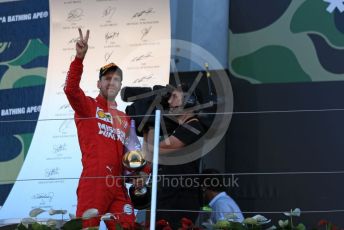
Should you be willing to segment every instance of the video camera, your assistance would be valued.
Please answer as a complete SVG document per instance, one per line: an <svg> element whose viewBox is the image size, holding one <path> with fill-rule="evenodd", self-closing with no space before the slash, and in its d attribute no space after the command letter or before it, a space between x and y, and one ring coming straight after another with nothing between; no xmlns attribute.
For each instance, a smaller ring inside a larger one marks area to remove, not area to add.
<svg viewBox="0 0 344 230"><path fill-rule="evenodd" d="M162 112L169 110L169 105L168 101L172 91L176 89L174 86L168 84L167 86L156 85L152 88L148 87L124 87L121 91L121 97L124 102L133 102L132 104L126 107L125 111L131 118L135 120L137 136L143 136L143 134L150 126L153 127L155 120L155 110L159 108ZM217 96L211 93L205 97L198 97L190 101L196 100L197 102L190 102L192 109L198 102L202 103L197 113L199 120L206 130L210 127L215 117L214 112L216 112L217 100L218 102ZM166 116L162 116L163 127L167 129L159 131L161 132L166 131L170 133L177 128L179 124Z"/></svg>
<svg viewBox="0 0 344 230"><path fill-rule="evenodd" d="M147 87L124 87L121 91L121 97L124 102L133 102L132 104L126 107L125 111L131 118L135 120L137 131L137 135L142 136L144 131L150 126L154 126L154 113L156 109L160 109L161 111L168 110L169 106L168 101L171 93L175 88L170 85L163 86L159 85L155 85L153 88ZM168 131L169 130L174 128L178 125L168 119L164 119L165 125Z"/></svg>

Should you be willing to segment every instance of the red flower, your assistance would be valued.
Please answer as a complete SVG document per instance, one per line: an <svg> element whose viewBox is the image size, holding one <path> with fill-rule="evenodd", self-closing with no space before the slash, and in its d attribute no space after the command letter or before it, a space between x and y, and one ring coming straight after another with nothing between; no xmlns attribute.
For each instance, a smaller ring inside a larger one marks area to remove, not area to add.
<svg viewBox="0 0 344 230"><path fill-rule="evenodd" d="M318 226L324 226L328 224L329 222L323 219L318 222Z"/></svg>
<svg viewBox="0 0 344 230"><path fill-rule="evenodd" d="M339 230L339 229L336 225L332 225L332 226L331 230Z"/></svg>
<svg viewBox="0 0 344 230"><path fill-rule="evenodd" d="M337 226L326 220L323 219L318 222L318 226L326 226L326 229L336 230L340 230L339 229Z"/></svg>
<svg viewBox="0 0 344 230"><path fill-rule="evenodd" d="M170 225L166 226L161 230L173 230L170 226Z"/></svg>
<svg viewBox="0 0 344 230"><path fill-rule="evenodd" d="M159 220L156 222L156 229L159 230L164 230L164 228L169 227L170 227L170 226L169 222L163 219Z"/></svg>
<svg viewBox="0 0 344 230"><path fill-rule="evenodd" d="M159 220L158 220L156 224L159 226L165 226L169 225L168 221L164 220L165 219L161 219Z"/></svg>
<svg viewBox="0 0 344 230"><path fill-rule="evenodd" d="M127 223L122 223L121 227L125 230L135 229L134 228L134 227Z"/></svg>
<svg viewBox="0 0 344 230"><path fill-rule="evenodd" d="M192 229L194 224L193 223L190 219L186 218L182 218L181 220L182 228L183 230L186 229L184 230L188 229Z"/></svg>

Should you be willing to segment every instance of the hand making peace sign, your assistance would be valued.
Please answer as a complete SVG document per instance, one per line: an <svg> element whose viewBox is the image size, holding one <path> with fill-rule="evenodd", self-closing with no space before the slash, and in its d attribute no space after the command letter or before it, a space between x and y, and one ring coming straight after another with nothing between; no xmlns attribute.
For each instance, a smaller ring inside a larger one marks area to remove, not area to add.
<svg viewBox="0 0 344 230"><path fill-rule="evenodd" d="M86 31L86 34L84 38L83 36L82 29L78 28L79 34L79 39L76 43L76 56L79 58L83 59L85 56L87 52L88 48L89 30Z"/></svg>

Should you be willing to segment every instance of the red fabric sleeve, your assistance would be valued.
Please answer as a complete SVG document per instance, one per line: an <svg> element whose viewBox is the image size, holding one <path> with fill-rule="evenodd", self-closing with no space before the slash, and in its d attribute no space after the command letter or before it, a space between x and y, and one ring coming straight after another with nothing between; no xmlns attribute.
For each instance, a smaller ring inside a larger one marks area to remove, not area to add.
<svg viewBox="0 0 344 230"><path fill-rule="evenodd" d="M83 71L83 63L82 65L83 60L79 58L76 57L72 63L71 62L70 67L67 76L64 88L64 91L66 95L69 102L76 113L78 115L82 117L87 117L91 116L90 113L89 102L89 98L85 95L83 91L80 87L81 76Z"/></svg>

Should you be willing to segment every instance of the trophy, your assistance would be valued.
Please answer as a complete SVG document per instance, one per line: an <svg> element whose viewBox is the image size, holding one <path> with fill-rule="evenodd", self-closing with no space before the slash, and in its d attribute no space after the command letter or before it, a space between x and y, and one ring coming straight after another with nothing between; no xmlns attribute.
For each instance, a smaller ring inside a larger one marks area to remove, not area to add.
<svg viewBox="0 0 344 230"><path fill-rule="evenodd" d="M147 185L149 181L149 178L146 172L141 171L147 163L143 156L141 144L136 134L135 120L134 122L133 118L130 123L130 129L129 136L126 141L125 145L127 152L123 156L122 163L125 168L125 173L124 171L125 176L134 177L140 177L144 178L144 184ZM142 207L146 206L147 201L149 204L149 190L145 185L141 188L135 188L133 184L129 189L129 193L132 200L134 206L138 206ZM135 205L137 202L139 205ZM135 207L136 208L140 209L139 207Z"/></svg>

